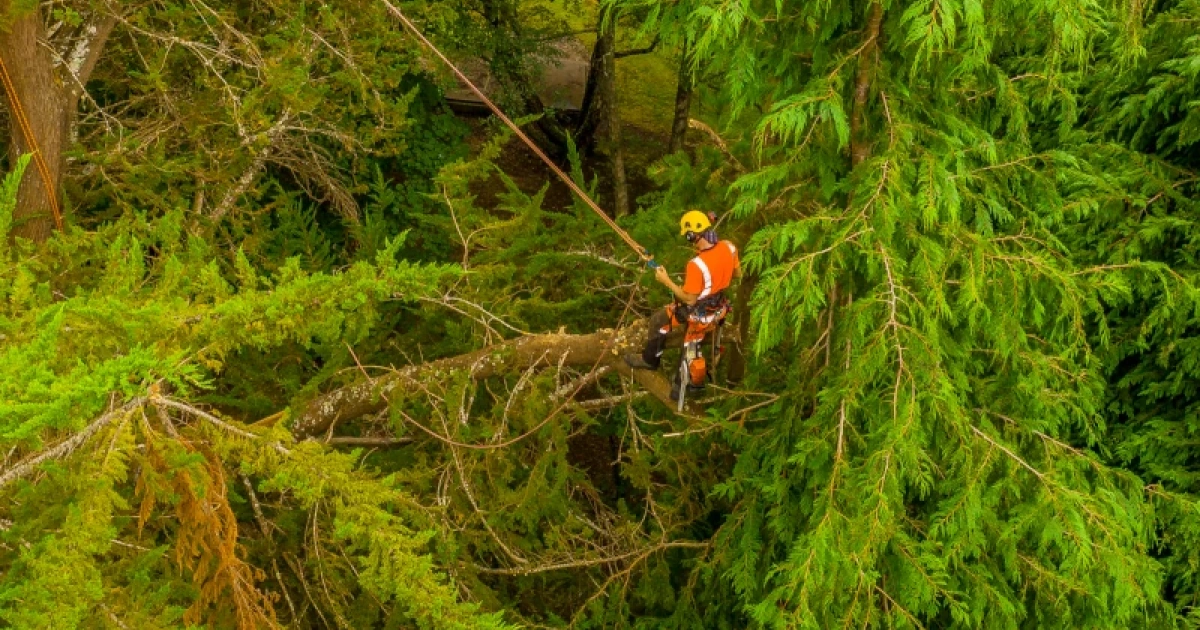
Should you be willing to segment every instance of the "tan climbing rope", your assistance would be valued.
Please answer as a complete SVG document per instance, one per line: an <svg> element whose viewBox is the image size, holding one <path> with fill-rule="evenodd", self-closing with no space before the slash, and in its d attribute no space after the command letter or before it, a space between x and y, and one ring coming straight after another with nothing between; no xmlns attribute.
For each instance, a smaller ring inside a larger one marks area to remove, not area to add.
<svg viewBox="0 0 1200 630"><path fill-rule="evenodd" d="M514 123L452 62L429 40L421 32L401 11L388 0L381 0L387 7L391 13L443 62L447 65L462 82L519 138L591 209L631 248L644 260L654 266L653 256L639 244L611 218L564 172Z"/></svg>
<svg viewBox="0 0 1200 630"><path fill-rule="evenodd" d="M0 79L9 98L10 109L33 155L34 160L46 190L56 227L61 231L63 227L63 222L50 171L39 148L31 127L8 71L7 66L0 57Z"/></svg>

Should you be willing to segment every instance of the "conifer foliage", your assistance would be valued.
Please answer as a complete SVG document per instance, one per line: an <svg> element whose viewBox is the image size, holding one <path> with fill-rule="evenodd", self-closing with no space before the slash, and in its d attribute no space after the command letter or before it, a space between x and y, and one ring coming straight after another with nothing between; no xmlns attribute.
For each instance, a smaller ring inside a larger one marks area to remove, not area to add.
<svg viewBox="0 0 1200 630"><path fill-rule="evenodd" d="M722 70L728 124L750 130L743 142L757 167L730 182L727 195L737 215L766 225L754 234L745 260L760 278L753 295L754 350L787 376L764 381L787 392L769 413L770 429L743 445L730 479L715 490L737 504L716 539L727 552L714 561L740 599L740 611L764 627L854 626L1081 627L1168 623L1160 602L1160 569L1149 554L1156 525L1140 480L1128 471L1106 466L1104 352L1111 340L1106 308L1130 302L1134 284L1166 293L1178 289L1165 265L1137 258L1116 264L1075 256L1064 240L1121 201L1129 182L1105 170L1113 150L1076 130L1082 82L1101 51L1114 63L1137 63L1140 16L1118 3L941 2L693 3L688 7L695 54Z"/></svg>
<svg viewBox="0 0 1200 630"><path fill-rule="evenodd" d="M692 255L670 229L683 209L722 211L721 234L739 241L745 266L730 334L749 360L677 414L661 375L629 370L619 355L639 344L647 315L666 296L587 208L512 172L518 146L484 122L453 119L419 50L372 3L141 3L118 12L109 3L17 3L73 29L103 17L114 30L86 91L64 178L68 228L41 243L11 236L20 184L34 174L27 155L10 160L0 196L0 625L23 628L610 628L1200 628L1200 485L1195 468L1200 164L1200 2L1085 0L609 0L568 4L641 25L636 36L689 51L701 134L651 168L655 187L621 223L672 271ZM547 2L403 3L450 52L526 78L545 45ZM596 171L564 138L571 174L584 189L597 190Z"/></svg>

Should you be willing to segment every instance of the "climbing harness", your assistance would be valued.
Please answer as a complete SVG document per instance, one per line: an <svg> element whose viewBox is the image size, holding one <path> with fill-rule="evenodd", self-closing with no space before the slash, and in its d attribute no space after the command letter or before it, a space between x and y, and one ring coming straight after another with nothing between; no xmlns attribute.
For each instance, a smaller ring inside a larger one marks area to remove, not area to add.
<svg viewBox="0 0 1200 630"><path fill-rule="evenodd" d="M564 172L513 122L452 62L395 6L388 0L381 0L391 13L446 65L515 135L519 138L593 211L652 269L659 266L648 250L640 245L610 217Z"/></svg>
<svg viewBox="0 0 1200 630"><path fill-rule="evenodd" d="M673 383L673 393L677 403L677 411L682 412L688 390L698 390L703 388L707 382L712 380L712 375L724 352L721 337L724 322L731 310L730 304L722 292L700 301L689 308L683 309L670 309L669 313L673 325L687 322L678 372ZM712 366L708 365L701 349L704 339L712 332ZM681 319L679 310L687 310Z"/></svg>
<svg viewBox="0 0 1200 630"><path fill-rule="evenodd" d="M7 67L2 58L0 58L0 79L9 98L11 111L32 152L36 167L43 181L50 204L52 213L57 229L61 231L63 227L62 218L49 169L38 146L30 124L10 76Z"/></svg>

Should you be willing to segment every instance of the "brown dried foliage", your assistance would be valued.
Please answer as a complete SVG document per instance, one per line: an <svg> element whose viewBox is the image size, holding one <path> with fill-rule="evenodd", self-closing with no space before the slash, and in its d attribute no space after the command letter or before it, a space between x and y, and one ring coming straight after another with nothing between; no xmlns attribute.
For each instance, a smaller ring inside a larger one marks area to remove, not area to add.
<svg viewBox="0 0 1200 630"><path fill-rule="evenodd" d="M140 534L160 501L173 506L177 524L174 534L174 558L181 573L189 575L199 594L184 616L185 623L211 626L229 625L231 610L239 629L249 629L278 626L271 598L254 585L267 577L263 571L246 563L239 556L245 554L239 549L237 519L229 504L225 474L218 458L206 448L182 439L164 447L169 449L176 445L204 457L204 466L170 467L163 448L148 436L143 471L137 481L137 493L141 497L138 524Z"/></svg>

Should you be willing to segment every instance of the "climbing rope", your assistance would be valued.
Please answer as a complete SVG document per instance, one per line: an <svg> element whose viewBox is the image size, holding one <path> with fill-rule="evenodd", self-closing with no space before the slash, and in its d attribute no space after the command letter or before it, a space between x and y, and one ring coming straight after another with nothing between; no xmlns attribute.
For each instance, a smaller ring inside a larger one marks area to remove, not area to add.
<svg viewBox="0 0 1200 630"><path fill-rule="evenodd" d="M501 120L589 207L640 257L652 267L656 266L653 256L639 244L611 218L564 172L468 78L429 40L421 32L401 11L388 0L381 0L387 7L391 13L443 62L447 65L460 80Z"/></svg>
<svg viewBox="0 0 1200 630"><path fill-rule="evenodd" d="M53 181L48 167L38 146L27 117L3 59L0 57L0 79L8 96L11 105L10 109L32 152L35 163L45 187L56 227L61 231L64 227L57 199L53 189Z"/></svg>

